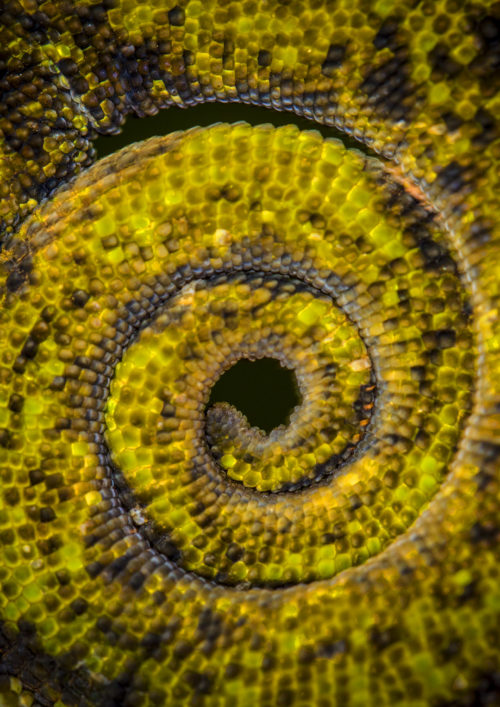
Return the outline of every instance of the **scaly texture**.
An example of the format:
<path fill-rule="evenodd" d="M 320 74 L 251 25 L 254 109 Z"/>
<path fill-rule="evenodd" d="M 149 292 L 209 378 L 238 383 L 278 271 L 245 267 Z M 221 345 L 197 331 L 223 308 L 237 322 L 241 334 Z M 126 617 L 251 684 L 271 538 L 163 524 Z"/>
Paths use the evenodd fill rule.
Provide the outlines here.
<path fill-rule="evenodd" d="M 446 705 L 495 704 L 499 696 L 500 367 L 498 178 L 499 158 L 500 4 L 487 2 L 297 1 L 199 2 L 8 2 L 1 14 L 0 209 L 4 239 L 0 275 L 0 552 L 1 702 L 8 705 Z M 172 105 L 186 106 L 209 100 L 249 102 L 292 111 L 347 132 L 381 155 L 383 162 L 294 127 L 219 125 L 175 134 L 130 147 L 90 168 L 94 134 L 116 132 L 127 114 L 147 115 Z M 296 372 L 302 399 L 287 425 L 265 435 L 228 404 L 206 407 L 213 383 L 236 359 L 274 357 Z"/>

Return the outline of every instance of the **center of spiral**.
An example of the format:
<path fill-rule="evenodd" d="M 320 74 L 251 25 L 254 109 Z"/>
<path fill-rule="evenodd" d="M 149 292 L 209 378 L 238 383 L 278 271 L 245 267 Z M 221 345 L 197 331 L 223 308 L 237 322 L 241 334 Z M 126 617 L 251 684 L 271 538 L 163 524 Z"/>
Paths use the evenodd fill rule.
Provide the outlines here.
<path fill-rule="evenodd" d="M 107 431 L 115 461 L 139 495 L 161 516 L 173 478 L 180 475 L 189 479 L 221 472 L 246 487 L 263 492 L 288 490 L 319 479 L 348 459 L 363 435 L 372 405 L 366 405 L 362 395 L 371 388 L 371 365 L 367 350 L 354 325 L 330 298 L 304 286 L 300 281 L 253 277 L 230 279 L 213 285 L 202 280 L 185 286 L 127 351 L 117 369 L 108 404 Z M 226 402 L 206 407 L 213 384 L 240 359 L 259 359 L 267 357 L 281 362 L 284 367 L 295 371 L 302 402 L 292 410 L 288 424 L 275 427 L 269 434 L 251 423 L 241 411 Z M 123 404 L 124 398 L 134 400 L 133 406 Z"/>
<path fill-rule="evenodd" d="M 243 493 L 253 503 L 273 504 L 273 494 L 302 490 L 334 474 L 352 459 L 369 425 L 375 398 L 374 374 L 366 346 L 357 329 L 331 297 L 295 279 L 252 273 L 220 276 L 214 280 L 189 281 L 171 298 L 128 347 L 115 371 L 106 408 L 106 434 L 109 452 L 132 505 L 140 509 L 130 515 L 148 524 L 160 545 L 186 566 L 219 578 L 224 566 L 231 569 L 225 581 L 238 582 L 238 563 L 224 530 L 224 537 L 205 533 L 208 524 L 230 521 L 231 507 Z M 265 432 L 233 405 L 210 398 L 216 381 L 240 362 L 248 369 L 264 358 L 296 380 L 295 402 L 286 421 Z M 266 396 L 273 395 L 271 383 L 264 383 L 262 406 L 266 406 Z M 218 520 L 211 517 L 217 507 L 222 512 Z"/>
<path fill-rule="evenodd" d="M 289 424 L 290 417 L 295 407 L 301 403 L 301 397 L 295 372 L 274 358 L 264 358 L 253 360 L 243 358 L 226 370 L 212 388 L 209 400 L 209 407 L 217 403 L 226 402 L 244 414 L 251 426 L 260 428 L 267 433 L 280 426 Z"/>

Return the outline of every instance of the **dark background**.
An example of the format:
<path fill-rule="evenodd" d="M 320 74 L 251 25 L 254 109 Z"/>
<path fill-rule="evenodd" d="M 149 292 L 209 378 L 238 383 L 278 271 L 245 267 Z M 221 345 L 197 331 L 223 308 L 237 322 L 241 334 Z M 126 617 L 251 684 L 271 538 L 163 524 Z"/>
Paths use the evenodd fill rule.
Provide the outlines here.
<path fill-rule="evenodd" d="M 277 111 L 257 106 L 238 103 L 208 103 L 185 109 L 174 107 L 161 111 L 155 116 L 140 119 L 130 115 L 122 128 L 121 134 L 113 136 L 101 136 L 95 141 L 98 157 L 103 157 L 129 144 L 155 136 L 162 135 L 196 126 L 206 126 L 219 122 L 230 122 L 245 121 L 253 125 L 264 123 L 271 123 L 276 126 L 284 125 L 292 123 L 305 130 L 317 130 L 325 137 L 332 137 L 341 138 L 345 145 L 367 150 L 362 145 L 339 131 L 299 117 L 294 113 Z"/>

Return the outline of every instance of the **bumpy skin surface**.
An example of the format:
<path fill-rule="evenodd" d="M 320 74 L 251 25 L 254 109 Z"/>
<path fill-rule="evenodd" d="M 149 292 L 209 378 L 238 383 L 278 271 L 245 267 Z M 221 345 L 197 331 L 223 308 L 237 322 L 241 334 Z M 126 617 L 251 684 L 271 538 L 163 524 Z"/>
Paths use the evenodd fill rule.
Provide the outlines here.
<path fill-rule="evenodd" d="M 188 2 L 25 2 L 7 2 L 1 14 L 0 207 L 4 237 L 0 276 L 0 601 L 0 703 L 10 705 L 457 705 L 495 704 L 500 700 L 499 597 L 500 482 L 499 165 L 500 4 L 487 2 L 296 1 Z M 383 162 L 298 129 L 222 125 L 157 139 L 131 147 L 93 166 L 92 136 L 116 132 L 127 114 L 147 115 L 174 104 L 187 106 L 208 100 L 236 100 L 289 110 L 348 132 L 383 157 Z M 275 356 L 296 370 L 303 399 L 288 427 L 266 437 L 224 404 L 205 411 L 211 385 L 223 369 L 241 357 Z"/>

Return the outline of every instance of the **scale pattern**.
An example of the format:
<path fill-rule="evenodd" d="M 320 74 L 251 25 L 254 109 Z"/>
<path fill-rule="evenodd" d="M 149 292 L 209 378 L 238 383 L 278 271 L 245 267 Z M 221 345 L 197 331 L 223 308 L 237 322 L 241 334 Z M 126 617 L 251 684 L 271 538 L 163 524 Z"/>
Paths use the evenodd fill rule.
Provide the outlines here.
<path fill-rule="evenodd" d="M 495 704 L 500 698 L 500 484 L 499 161 L 500 3 L 492 2 L 362 0 L 128 1 L 12 0 L 0 12 L 0 214 L 4 245 L 0 258 L 0 704 L 33 707 L 59 705 L 312 705 L 444 707 Z M 93 165 L 93 137 L 117 132 L 128 113 L 145 117 L 171 105 L 185 107 L 208 101 L 242 101 L 294 112 L 355 137 L 374 157 L 294 126 L 215 125 L 133 145 Z M 236 359 L 274 357 L 296 372 L 301 398 L 288 423 L 266 436 L 227 403 L 206 407 L 213 383 Z"/>

